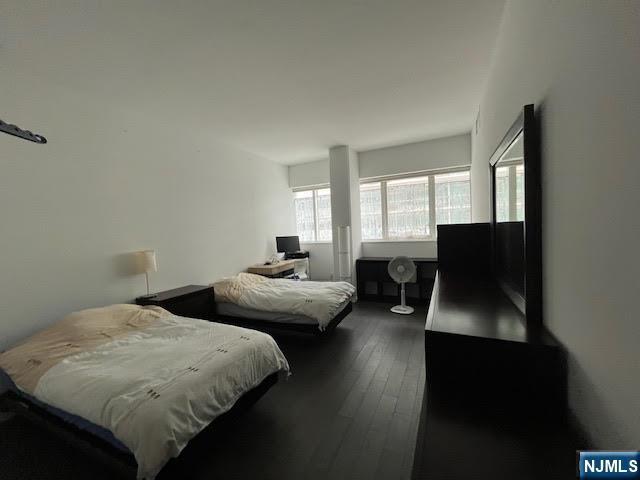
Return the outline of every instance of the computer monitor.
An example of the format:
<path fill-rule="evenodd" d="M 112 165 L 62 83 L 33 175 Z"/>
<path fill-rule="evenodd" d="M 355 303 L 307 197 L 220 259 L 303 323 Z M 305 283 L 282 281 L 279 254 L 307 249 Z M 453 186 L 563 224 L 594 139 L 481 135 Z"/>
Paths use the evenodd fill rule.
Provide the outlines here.
<path fill-rule="evenodd" d="M 292 253 L 300 251 L 300 244 L 298 236 L 284 236 L 282 237 L 276 237 L 277 248 L 277 252 L 284 253 Z"/>

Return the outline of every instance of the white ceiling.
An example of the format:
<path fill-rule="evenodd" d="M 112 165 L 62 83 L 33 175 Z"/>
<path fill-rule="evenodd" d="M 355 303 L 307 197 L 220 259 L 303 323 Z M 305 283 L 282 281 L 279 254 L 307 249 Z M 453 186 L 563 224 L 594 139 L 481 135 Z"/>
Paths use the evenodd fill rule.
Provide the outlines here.
<path fill-rule="evenodd" d="M 330 145 L 347 144 L 360 150 L 470 131 L 488 69 L 504 0 L 334 0 L 120 1 L 57 0 L 53 2 L 3 1 L 0 10 L 0 65 L 24 70 L 42 79 L 105 97 L 110 101 L 173 119 L 186 125 L 201 124 L 214 138 L 282 163 L 295 163 L 325 156 Z"/>

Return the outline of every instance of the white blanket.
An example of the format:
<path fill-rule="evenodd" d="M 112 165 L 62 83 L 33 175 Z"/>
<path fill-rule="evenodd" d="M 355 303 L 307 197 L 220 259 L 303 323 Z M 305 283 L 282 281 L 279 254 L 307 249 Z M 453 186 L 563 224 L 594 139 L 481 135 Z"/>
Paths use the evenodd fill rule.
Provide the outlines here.
<path fill-rule="evenodd" d="M 268 335 L 252 330 L 198 320 L 166 315 L 144 329 L 116 339 L 94 349 L 68 357 L 48 370 L 40 379 L 34 394 L 40 400 L 86 419 L 109 430 L 133 452 L 138 464 L 138 478 L 154 478 L 169 459 L 178 455 L 191 439 L 217 417 L 230 409 L 241 395 L 260 384 L 268 375 L 279 371 L 288 372 L 289 368 L 286 359 L 273 339 Z"/>
<path fill-rule="evenodd" d="M 248 308 L 258 310 L 303 315 L 317 320 L 319 329 L 323 330 L 335 316 L 341 306 L 355 294 L 355 289 L 349 282 L 331 282 L 297 281 L 282 279 L 270 279 L 247 273 L 241 273 L 235 277 L 227 278 L 213 284 L 217 301 L 230 302 Z"/>

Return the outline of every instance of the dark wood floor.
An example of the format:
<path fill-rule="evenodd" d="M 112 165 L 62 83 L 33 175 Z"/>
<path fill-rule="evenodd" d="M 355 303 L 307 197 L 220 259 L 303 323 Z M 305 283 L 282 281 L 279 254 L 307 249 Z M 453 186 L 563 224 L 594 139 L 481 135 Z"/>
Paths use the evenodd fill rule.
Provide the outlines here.
<path fill-rule="evenodd" d="M 389 305 L 360 302 L 329 339 L 322 341 L 306 336 L 276 337 L 290 363 L 293 375 L 286 381 L 281 381 L 249 410 L 236 419 L 198 436 L 160 475 L 160 479 L 203 479 L 223 478 L 256 479 L 412 479 L 440 480 L 487 479 L 526 480 L 575 478 L 575 450 L 586 447 L 563 425 L 528 419 L 526 414 L 507 415 L 503 412 L 488 412 L 424 397 L 424 308 L 411 316 L 394 315 L 388 311 Z M 91 478 L 97 480 L 116 478 L 110 470 L 22 419 L 15 417 L 0 423 L 0 476 L 3 480 Z"/>
<path fill-rule="evenodd" d="M 286 381 L 281 381 L 250 409 L 236 421 L 192 442 L 178 459 L 172 461 L 159 478 L 204 479 L 223 478 L 298 479 L 411 479 L 424 387 L 424 309 L 419 309 L 413 316 L 401 316 L 388 313 L 388 305 L 361 302 L 328 339 L 322 341 L 304 336 L 278 337 L 278 341 L 292 368 L 292 376 Z M 0 470 L 2 479 L 113 478 L 113 474 L 58 440 L 21 419 L 14 418 L 0 425 Z"/>
<path fill-rule="evenodd" d="M 576 478 L 576 451 L 591 447 L 565 423 L 545 420 L 539 416 L 531 418 L 524 412 L 484 411 L 471 407 L 435 401 L 431 399 L 423 410 L 413 479 L 418 480 L 462 480 L 466 479 L 483 480 L 560 480 Z"/>

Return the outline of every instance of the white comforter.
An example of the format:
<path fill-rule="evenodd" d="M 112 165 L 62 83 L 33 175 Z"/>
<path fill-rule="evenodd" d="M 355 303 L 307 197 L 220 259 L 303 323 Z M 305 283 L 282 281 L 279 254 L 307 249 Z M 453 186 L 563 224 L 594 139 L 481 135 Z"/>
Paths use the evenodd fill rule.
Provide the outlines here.
<path fill-rule="evenodd" d="M 40 379 L 34 394 L 40 400 L 86 419 L 109 430 L 133 452 L 138 464 L 138 478 L 154 478 L 169 459 L 178 455 L 186 443 L 218 416 L 230 409 L 241 395 L 259 384 L 272 373 L 289 370 L 286 359 L 272 338 L 260 332 L 211 322 L 166 315 L 144 329 L 114 340 L 91 350 L 68 357 L 48 370 Z"/>
<path fill-rule="evenodd" d="M 355 288 L 349 282 L 332 282 L 298 281 L 283 279 L 272 279 L 246 273 L 241 273 L 234 277 L 227 278 L 213 284 L 217 301 L 223 301 L 231 302 L 246 308 L 271 312 L 278 312 L 303 315 L 317 320 L 320 331 L 324 329 L 355 292 Z"/>

